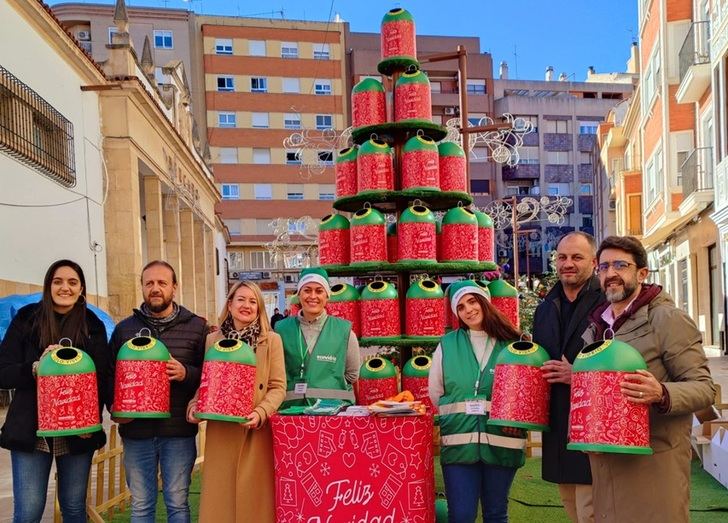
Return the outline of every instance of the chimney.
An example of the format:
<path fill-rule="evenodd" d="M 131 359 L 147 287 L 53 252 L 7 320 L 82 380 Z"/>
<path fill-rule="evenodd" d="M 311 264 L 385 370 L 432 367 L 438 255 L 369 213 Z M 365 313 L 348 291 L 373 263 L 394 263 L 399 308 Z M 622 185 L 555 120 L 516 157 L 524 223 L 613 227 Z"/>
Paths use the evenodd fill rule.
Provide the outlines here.
<path fill-rule="evenodd" d="M 596 74 L 596 72 L 594 66 L 589 66 L 587 72 L 587 80 L 592 76 Z"/>
<path fill-rule="evenodd" d="M 637 42 L 633 42 L 630 49 L 630 57 L 627 63 L 627 72 L 630 73 L 635 74 L 639 73 L 639 50 Z"/>
<path fill-rule="evenodd" d="M 553 66 L 548 66 L 545 72 L 545 80 L 548 81 L 552 81 L 553 79 L 554 70 Z"/>
<path fill-rule="evenodd" d="M 565 72 L 561 72 L 558 78 L 558 81 L 562 82 L 566 82 L 568 80 L 568 76 Z"/>
<path fill-rule="evenodd" d="M 503 80 L 507 80 L 508 78 L 508 71 L 509 73 L 508 65 L 506 61 L 502 61 L 500 64 L 499 69 L 499 78 Z"/>

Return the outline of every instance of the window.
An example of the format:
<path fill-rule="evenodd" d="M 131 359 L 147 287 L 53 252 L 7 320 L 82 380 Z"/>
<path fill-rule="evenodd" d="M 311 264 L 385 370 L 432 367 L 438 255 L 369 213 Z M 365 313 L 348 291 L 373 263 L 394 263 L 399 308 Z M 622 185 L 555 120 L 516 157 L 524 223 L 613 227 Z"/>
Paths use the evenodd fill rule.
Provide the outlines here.
<path fill-rule="evenodd" d="M 550 196 L 563 196 L 571 194 L 571 188 L 570 184 L 566 183 L 549 183 L 547 189 L 547 194 Z"/>
<path fill-rule="evenodd" d="M 661 72 L 660 41 L 655 42 L 653 51 L 651 54 L 644 72 L 642 84 L 642 91 L 643 112 L 648 112 L 656 95 L 658 95 L 661 82 L 660 76 Z"/>
<path fill-rule="evenodd" d="M 0 65 L 0 150 L 10 154 L 19 161 L 35 169 L 64 186 L 73 187 L 76 183 L 74 136 L 73 124 L 38 94 Z"/>
<path fill-rule="evenodd" d="M 113 43 L 113 35 L 119 32 L 117 28 L 115 27 L 108 27 L 108 43 L 111 44 Z"/>
<path fill-rule="evenodd" d="M 545 120 L 545 133 L 556 133 L 563 134 L 571 132 L 571 120 Z"/>
<path fill-rule="evenodd" d="M 218 115 L 218 126 L 224 128 L 232 128 L 236 127 L 236 113 L 232 112 L 219 112 Z"/>
<path fill-rule="evenodd" d="M 334 128 L 332 123 L 333 119 L 332 115 L 324 115 L 318 114 L 320 115 L 316 115 L 316 130 L 325 130 Z"/>
<path fill-rule="evenodd" d="M 303 162 L 301 160 L 299 151 L 286 151 L 286 164 L 291 165 L 299 165 Z"/>
<path fill-rule="evenodd" d="M 229 268 L 233 270 L 241 270 L 245 268 L 244 261 L 244 252 L 232 252 L 228 251 L 228 260 Z"/>
<path fill-rule="evenodd" d="M 430 83 L 431 91 L 431 93 L 441 93 L 442 84 L 438 81 L 434 81 Z"/>
<path fill-rule="evenodd" d="M 173 49 L 173 35 L 172 31 L 164 30 L 153 30 L 154 42 L 154 47 L 160 49 Z"/>
<path fill-rule="evenodd" d="M 287 191 L 287 200 L 303 200 L 304 196 L 303 191 L 303 184 L 288 184 Z M 290 221 L 289 224 L 290 226 Z"/>
<path fill-rule="evenodd" d="M 592 193 L 592 184 L 590 183 L 584 183 L 580 184 L 580 194 L 583 195 L 591 195 Z"/>
<path fill-rule="evenodd" d="M 513 183 L 506 183 L 506 194 L 510 196 L 517 195 L 527 195 L 534 194 L 532 191 L 533 187 L 527 182 L 519 183 L 517 182 Z"/>
<path fill-rule="evenodd" d="M 467 87 L 467 93 L 469 94 L 482 95 L 486 94 L 486 84 L 484 79 L 468 79 L 466 83 Z"/>
<path fill-rule="evenodd" d="M 567 165 L 571 164 L 571 156 L 570 152 L 566 151 L 547 151 L 547 164 L 556 165 Z"/>
<path fill-rule="evenodd" d="M 251 124 L 253 128 L 269 128 L 269 115 L 267 112 L 263 113 L 257 112 L 253 112 L 251 116 L 252 118 Z"/>
<path fill-rule="evenodd" d="M 319 187 L 319 200 L 335 200 L 335 186 L 332 184 L 320 184 Z"/>
<path fill-rule="evenodd" d="M 469 113 L 468 118 L 468 122 L 473 126 L 477 126 L 481 125 L 481 119 L 487 116 L 485 113 Z"/>
<path fill-rule="evenodd" d="M 232 39 L 215 39 L 215 53 L 219 55 L 233 55 L 233 43 Z"/>
<path fill-rule="evenodd" d="M 328 60 L 330 57 L 330 49 L 329 44 L 321 43 L 314 43 L 313 46 L 313 58 L 320 60 Z"/>
<path fill-rule="evenodd" d="M 263 77 L 252 77 L 251 80 L 251 92 L 263 92 L 263 93 L 267 92 L 267 78 Z"/>
<path fill-rule="evenodd" d="M 471 179 L 470 183 L 471 193 L 474 195 L 485 195 L 489 194 L 489 180 L 475 180 Z"/>
<path fill-rule="evenodd" d="M 331 80 L 315 80 L 314 86 L 314 90 L 315 94 L 320 95 L 330 95 L 332 91 L 331 84 Z"/>
<path fill-rule="evenodd" d="M 584 134 L 597 135 L 598 126 L 600 122 L 594 121 L 579 121 L 579 133 Z"/>
<path fill-rule="evenodd" d="M 298 78 L 282 78 L 282 89 L 284 93 L 300 93 L 300 82 Z"/>
<path fill-rule="evenodd" d="M 256 200 L 272 200 L 272 184 L 254 184 L 254 196 Z"/>
<path fill-rule="evenodd" d="M 222 199 L 227 200 L 237 200 L 240 198 L 239 189 L 239 184 L 222 184 L 221 189 Z"/>
<path fill-rule="evenodd" d="M 238 163 L 238 153 L 237 148 L 218 148 L 218 163 L 225 164 L 233 164 Z"/>
<path fill-rule="evenodd" d="M 272 232 L 272 228 L 271 223 L 269 219 L 255 219 L 256 235 L 270 235 Z"/>
<path fill-rule="evenodd" d="M 253 148 L 253 164 L 271 164 L 271 154 L 270 149 L 266 148 Z"/>
<path fill-rule="evenodd" d="M 284 129 L 301 129 L 301 119 L 300 114 L 296 113 L 284 113 Z"/>
<path fill-rule="evenodd" d="M 586 227 L 591 228 L 593 227 L 593 216 L 591 215 L 582 215 L 582 227 Z"/>
<path fill-rule="evenodd" d="M 523 129 L 532 128 L 534 133 L 538 132 L 538 116 L 534 115 L 520 115 L 516 117 L 515 124 L 516 129 Z"/>
<path fill-rule="evenodd" d="M 305 223 L 292 219 L 288 219 L 288 232 L 292 234 L 303 234 L 305 231 Z"/>
<path fill-rule="evenodd" d="M 155 81 L 157 85 L 169 84 L 170 83 L 169 78 L 169 76 L 164 73 L 162 67 L 155 67 Z"/>
<path fill-rule="evenodd" d="M 582 164 L 591 164 L 592 162 L 592 153 L 590 152 L 579 152 L 579 163 Z"/>
<path fill-rule="evenodd" d="M 272 261 L 271 253 L 267 251 L 250 251 L 251 261 L 251 269 L 269 269 L 274 267 Z"/>
<path fill-rule="evenodd" d="M 318 151 L 317 155 L 318 157 L 318 163 L 321 165 L 333 165 L 334 161 L 333 156 L 333 151 Z"/>
<path fill-rule="evenodd" d="M 217 76 L 217 92 L 230 92 L 234 91 L 234 78 L 231 76 Z"/>
<path fill-rule="evenodd" d="M 303 268 L 307 256 L 303 253 L 285 253 L 284 256 L 284 264 L 285 268 L 289 269 L 296 268 Z"/>
<path fill-rule="evenodd" d="M 687 151 L 677 151 L 677 162 L 676 181 L 676 185 L 681 186 L 682 184 L 682 180 L 683 176 L 682 167 L 685 161 L 688 157 L 690 153 Z"/>
<path fill-rule="evenodd" d="M 241 229 L 240 224 L 240 220 L 229 220 L 225 219 L 227 220 L 223 220 L 224 223 L 229 230 L 230 234 L 233 235 L 240 235 Z"/>
<path fill-rule="evenodd" d="M 249 56 L 266 56 L 266 45 L 265 41 L 253 40 L 249 40 L 248 44 Z"/>
<path fill-rule="evenodd" d="M 298 58 L 298 47 L 297 43 L 293 42 L 281 42 L 281 58 Z"/>
<path fill-rule="evenodd" d="M 470 157 L 471 161 L 476 162 L 485 162 L 489 157 L 489 149 L 486 147 L 473 147 L 470 152 Z"/>
<path fill-rule="evenodd" d="M 519 156 L 519 164 L 539 164 L 539 146 L 522 146 L 517 149 Z"/>

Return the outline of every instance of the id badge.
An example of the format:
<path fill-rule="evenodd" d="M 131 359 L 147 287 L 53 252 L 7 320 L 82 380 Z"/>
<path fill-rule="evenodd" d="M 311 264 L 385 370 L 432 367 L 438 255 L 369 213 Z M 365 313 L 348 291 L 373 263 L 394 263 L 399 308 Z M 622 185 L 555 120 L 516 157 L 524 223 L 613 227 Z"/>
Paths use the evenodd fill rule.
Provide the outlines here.
<path fill-rule="evenodd" d="M 481 397 L 474 397 L 466 399 L 465 404 L 465 414 L 470 415 L 477 415 L 482 416 L 487 414 L 486 409 L 486 402 L 485 398 Z"/>
<path fill-rule="evenodd" d="M 296 380 L 295 384 L 294 385 L 294 392 L 297 394 L 301 394 L 305 395 L 307 390 L 307 384 L 305 381 L 301 380 Z"/>

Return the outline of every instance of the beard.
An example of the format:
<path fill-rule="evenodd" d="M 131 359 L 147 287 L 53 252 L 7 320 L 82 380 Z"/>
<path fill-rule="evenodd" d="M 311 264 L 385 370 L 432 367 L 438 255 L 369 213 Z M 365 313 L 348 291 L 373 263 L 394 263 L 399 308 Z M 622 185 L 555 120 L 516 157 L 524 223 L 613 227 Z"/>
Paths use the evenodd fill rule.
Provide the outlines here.
<path fill-rule="evenodd" d="M 168 308 L 173 301 L 172 297 L 166 299 L 161 295 L 162 302 L 157 304 L 152 304 L 151 299 L 147 301 L 147 305 L 150 311 L 156 314 L 162 312 Z M 154 298 L 158 298 L 158 296 L 154 296 Z"/>
<path fill-rule="evenodd" d="M 618 303 L 633 295 L 637 288 L 637 282 L 625 282 L 622 278 L 614 277 L 606 281 L 605 282 L 605 291 L 606 300 L 611 303 Z M 609 285 L 614 282 L 622 285 L 622 289 L 610 289 Z"/>

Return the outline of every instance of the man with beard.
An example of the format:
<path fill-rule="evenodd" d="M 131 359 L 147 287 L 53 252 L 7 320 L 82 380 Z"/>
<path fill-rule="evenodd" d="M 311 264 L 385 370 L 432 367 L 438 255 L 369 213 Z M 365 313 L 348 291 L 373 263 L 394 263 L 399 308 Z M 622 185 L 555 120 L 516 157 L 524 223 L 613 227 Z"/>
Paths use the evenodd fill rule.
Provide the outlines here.
<path fill-rule="evenodd" d="M 196 442 L 197 426 L 186 421 L 186 407 L 199 385 L 204 356 L 207 327 L 205 320 L 174 302 L 177 280 L 173 267 L 165 261 L 156 260 L 147 264 L 142 271 L 141 280 L 144 303 L 131 315 L 117 325 L 109 342 L 115 356 L 126 341 L 138 335 L 142 329 L 149 329 L 151 336 L 166 344 L 171 358 L 166 364 L 167 375 L 170 382 L 170 403 L 171 417 L 164 419 L 124 418 L 114 419 L 120 424 L 120 433 L 123 439 L 126 480 L 132 495 L 131 510 L 131 522 L 154 521 L 157 496 L 157 471 L 160 467 L 168 521 L 183 523 L 190 521 L 188 494 L 192 470 L 196 457 Z"/>
<path fill-rule="evenodd" d="M 595 273 L 596 263 L 596 242 L 592 236 L 583 232 L 571 232 L 562 237 L 557 246 L 555 264 L 559 280 L 537 308 L 534 316 L 533 339 L 549 352 L 551 359 L 542 366 L 543 375 L 551 385 L 550 416 L 550 431 L 543 433 L 542 476 L 544 480 L 558 484 L 561 498 L 569 518 L 576 523 L 594 522 L 591 479 L 588 457 L 584 453 L 566 450 L 570 404 L 571 365 L 584 344 L 581 337 L 589 323 L 589 311 L 605 300 Z"/>
<path fill-rule="evenodd" d="M 629 344 L 641 353 L 649 369 L 627 375 L 620 385 L 622 394 L 632 403 L 649 406 L 650 420 L 650 444 L 654 455 L 589 453 L 593 481 L 594 511 L 597 521 L 608 523 L 689 522 L 690 468 L 691 451 L 690 434 L 693 413 L 711 405 L 714 399 L 714 387 L 702 347 L 701 334 L 689 316 L 679 309 L 659 285 L 645 283 L 648 273 L 646 252 L 640 241 L 633 237 L 610 236 L 603 241 L 597 253 L 599 279 L 607 300 L 590 314 L 592 323 L 584 334 L 586 344 L 603 339 L 608 328 L 615 338 Z"/>

